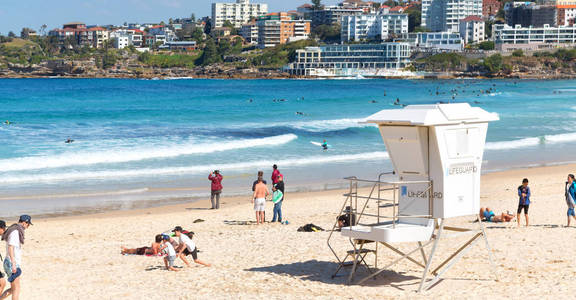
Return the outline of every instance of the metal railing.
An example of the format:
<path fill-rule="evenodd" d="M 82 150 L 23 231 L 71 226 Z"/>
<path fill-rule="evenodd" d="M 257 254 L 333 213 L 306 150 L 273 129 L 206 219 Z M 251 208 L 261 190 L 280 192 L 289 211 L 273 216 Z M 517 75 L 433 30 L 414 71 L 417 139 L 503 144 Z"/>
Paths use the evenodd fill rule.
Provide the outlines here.
<path fill-rule="evenodd" d="M 379 173 L 378 180 L 372 180 L 360 179 L 354 176 L 343 178 L 350 182 L 348 192 L 344 194 L 346 198 L 341 207 L 327 241 L 328 246 L 339 262 L 343 263 L 331 244 L 331 239 L 334 232 L 345 226 L 375 226 L 390 223 L 393 229 L 401 218 L 432 218 L 433 206 L 433 183 L 429 180 L 412 181 L 396 180 L 383 180 L 383 176 L 388 175 L 395 175 L 394 172 Z M 399 209 L 400 187 L 415 184 L 428 184 L 423 193 L 428 197 L 428 214 L 417 215 L 409 214 L 402 214 Z M 392 207 L 392 215 L 383 215 L 385 209 Z M 348 238 L 353 247 L 356 241 L 353 238 Z M 344 216 L 345 224 L 338 224 L 342 221 L 341 216 Z M 366 189 L 367 193 L 361 194 L 360 189 Z M 369 204 L 377 204 L 375 209 Z M 369 218 L 369 221 L 364 221 Z"/>

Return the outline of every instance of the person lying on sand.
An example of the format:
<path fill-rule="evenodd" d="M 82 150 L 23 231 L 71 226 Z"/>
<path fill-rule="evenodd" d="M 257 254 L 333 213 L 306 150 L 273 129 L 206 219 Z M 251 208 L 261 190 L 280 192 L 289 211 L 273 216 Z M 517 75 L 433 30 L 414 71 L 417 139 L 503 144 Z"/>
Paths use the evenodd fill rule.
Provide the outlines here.
<path fill-rule="evenodd" d="M 161 251 L 162 235 L 160 234 L 155 236 L 155 242 L 149 247 L 143 247 L 130 249 L 125 247 L 122 247 L 121 254 L 126 255 L 126 254 L 141 255 L 158 255 Z"/>
<path fill-rule="evenodd" d="M 514 215 L 513 214 L 505 213 L 504 212 L 500 215 L 495 215 L 495 213 L 488 207 L 484 208 L 480 208 L 480 212 L 479 214 L 482 221 L 498 223 L 496 222 L 510 222 L 514 219 Z"/>

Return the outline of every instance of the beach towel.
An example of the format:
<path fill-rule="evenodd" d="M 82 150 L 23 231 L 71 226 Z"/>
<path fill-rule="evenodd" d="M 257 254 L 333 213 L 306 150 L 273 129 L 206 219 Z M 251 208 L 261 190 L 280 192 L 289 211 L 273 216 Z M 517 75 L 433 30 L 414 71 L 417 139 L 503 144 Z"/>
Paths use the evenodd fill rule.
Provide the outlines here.
<path fill-rule="evenodd" d="M 18 224 L 14 224 L 7 228 L 7 229 L 3 234 L 1 240 L 6 242 L 9 236 L 14 230 L 18 230 L 20 242 L 20 244 L 24 244 L 24 228 L 22 225 Z"/>
<path fill-rule="evenodd" d="M 572 196 L 572 195 L 569 190 L 566 193 L 566 202 L 569 208 L 574 208 L 575 206 L 575 200 Z"/>

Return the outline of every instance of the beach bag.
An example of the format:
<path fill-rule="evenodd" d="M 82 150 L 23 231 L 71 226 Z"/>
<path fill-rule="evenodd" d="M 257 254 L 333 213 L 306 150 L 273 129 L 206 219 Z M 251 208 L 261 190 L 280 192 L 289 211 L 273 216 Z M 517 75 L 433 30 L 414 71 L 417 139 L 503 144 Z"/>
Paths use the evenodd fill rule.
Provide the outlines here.
<path fill-rule="evenodd" d="M 300 232 L 314 232 L 325 231 L 322 228 L 313 224 L 307 224 L 305 225 L 300 227 L 297 231 Z"/>

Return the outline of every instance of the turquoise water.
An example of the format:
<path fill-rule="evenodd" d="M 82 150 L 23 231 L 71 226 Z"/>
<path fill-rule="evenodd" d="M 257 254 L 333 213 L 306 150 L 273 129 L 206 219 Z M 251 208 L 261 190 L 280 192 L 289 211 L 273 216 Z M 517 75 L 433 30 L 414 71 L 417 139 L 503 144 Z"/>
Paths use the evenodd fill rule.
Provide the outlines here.
<path fill-rule="evenodd" d="M 500 114 L 501 121 L 490 124 L 485 160 L 485 171 L 533 165 L 575 161 L 571 152 L 576 149 L 576 81 L 448 80 L 444 81 L 372 80 L 137 80 L 111 79 L 0 79 L 0 121 L 9 120 L 13 124 L 0 126 L 0 199 L 0 217 L 25 211 L 36 213 L 61 213 L 69 211 L 91 211 L 99 207 L 122 208 L 151 205 L 162 199 L 171 198 L 175 202 L 192 197 L 204 197 L 209 191 L 208 172 L 218 168 L 225 176 L 225 192 L 229 194 L 246 194 L 257 171 L 263 169 L 269 178 L 272 164 L 277 163 L 286 177 L 288 189 L 296 190 L 338 187 L 344 183 L 340 178 L 350 175 L 370 177 L 392 169 L 376 127 L 357 123 L 378 110 L 401 108 L 393 102 L 398 98 L 402 104 L 420 104 L 444 102 L 466 102 Z M 312 142 L 327 140 L 331 147 L 326 153 Z M 74 143 L 64 143 L 69 137 Z"/>

